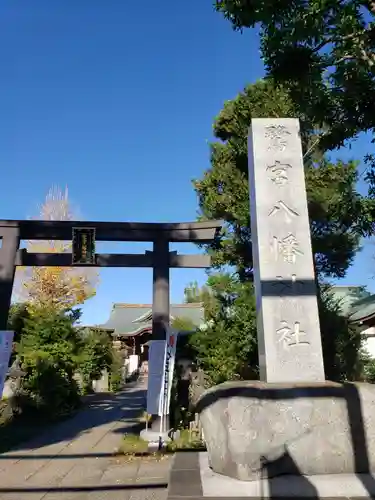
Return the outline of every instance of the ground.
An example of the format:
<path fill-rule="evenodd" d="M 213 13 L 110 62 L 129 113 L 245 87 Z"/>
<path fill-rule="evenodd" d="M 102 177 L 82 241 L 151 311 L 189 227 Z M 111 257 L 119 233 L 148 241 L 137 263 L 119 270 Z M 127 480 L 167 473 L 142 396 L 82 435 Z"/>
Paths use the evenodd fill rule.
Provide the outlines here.
<path fill-rule="evenodd" d="M 136 382 L 116 395 L 108 394 L 100 397 L 95 396 L 86 408 L 80 412 L 73 418 L 65 421 L 28 443 L 21 446 L 15 451 L 0 455 L 0 500 L 85 500 L 89 498 L 93 500 L 152 500 L 164 500 L 167 495 L 167 485 L 171 456 L 167 456 L 160 460 L 141 458 L 130 459 L 116 454 L 123 435 L 139 426 L 138 416 L 145 403 L 147 379 Z"/>

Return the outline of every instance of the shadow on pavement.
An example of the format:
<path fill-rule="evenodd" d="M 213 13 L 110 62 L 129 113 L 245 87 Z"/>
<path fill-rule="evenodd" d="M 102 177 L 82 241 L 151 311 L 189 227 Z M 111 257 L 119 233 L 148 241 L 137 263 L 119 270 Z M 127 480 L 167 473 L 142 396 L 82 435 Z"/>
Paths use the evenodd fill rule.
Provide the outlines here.
<path fill-rule="evenodd" d="M 124 420 L 124 428 L 122 432 L 137 432 L 133 429 L 139 422 L 137 418 L 141 409 L 144 408 L 147 393 L 147 389 L 139 389 L 135 386 L 126 388 L 118 394 L 111 394 L 93 395 L 91 404 L 90 401 L 90 395 L 87 399 L 87 406 L 79 411 L 73 416 L 53 425 L 49 426 L 46 430 L 30 440 L 13 447 L 10 451 L 5 454 L 0 454 L 0 460 L 9 458 L 12 453 L 28 449 L 31 450 L 62 442 L 71 440 L 94 428 L 117 421 Z M 13 458 L 22 459 L 28 459 L 27 455 L 23 456 L 18 454 Z"/>
<path fill-rule="evenodd" d="M 110 485 L 77 486 L 59 486 L 51 487 L 19 488 L 15 487 L 3 488 L 0 487 L 0 494 L 11 493 L 54 493 L 85 492 L 108 491 L 134 490 L 139 489 L 164 489 L 168 487 L 168 483 L 164 482 L 156 483 L 146 483 L 142 482 L 140 483 L 134 483 Z"/>
<path fill-rule="evenodd" d="M 50 460 L 54 459 L 59 460 L 80 459 L 89 458 L 112 458 L 117 456 L 121 457 L 125 454 L 115 451 L 110 453 L 106 452 L 84 453 L 50 453 L 39 453 L 35 454 L 27 453 L 26 449 L 29 443 L 25 445 L 18 445 L 21 451 L 25 450 L 26 454 L 19 453 L 19 451 L 15 449 L 0 455 L 0 467 L 2 460 L 6 460 L 13 459 L 17 461 L 38 460 Z M 122 435 L 126 433 L 133 434 L 138 434 L 143 428 L 145 425 L 137 421 L 128 423 L 130 424 L 118 430 L 118 433 Z M 29 447 L 30 451 L 36 448 Z M 88 430 L 83 432 L 89 432 L 90 429 L 86 429 Z M 41 445 L 40 448 L 41 448 L 46 445 Z M 117 429 L 116 432 L 110 431 L 117 434 Z"/>

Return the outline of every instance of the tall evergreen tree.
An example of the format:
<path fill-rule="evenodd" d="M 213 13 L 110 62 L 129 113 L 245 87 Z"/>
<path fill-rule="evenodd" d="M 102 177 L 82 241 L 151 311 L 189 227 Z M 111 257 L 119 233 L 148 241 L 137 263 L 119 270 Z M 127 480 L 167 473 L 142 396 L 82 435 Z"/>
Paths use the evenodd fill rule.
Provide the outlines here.
<path fill-rule="evenodd" d="M 247 141 L 248 128 L 252 118 L 275 117 L 299 117 L 301 122 L 304 152 L 308 151 L 315 138 L 315 130 L 304 115 L 300 114 L 290 99 L 287 91 L 268 80 L 250 85 L 234 99 L 225 103 L 214 124 L 214 134 L 218 141 L 211 144 L 211 168 L 206 170 L 202 178 L 193 181 L 198 196 L 201 219 L 224 219 L 226 224 L 224 233 L 219 241 L 215 241 L 210 249 L 216 266 L 229 265 L 234 266 L 242 278 L 249 278 L 252 274 L 252 259 L 249 202 Z M 359 177 L 357 161 L 332 163 L 322 150 L 315 150 L 315 154 L 306 158 L 305 171 L 312 243 L 317 275 L 328 277 L 343 277 L 360 247 L 361 237 L 370 233 L 372 222 L 370 210 L 371 200 L 358 192 L 356 185 Z"/>
<path fill-rule="evenodd" d="M 320 147 L 313 148 L 318 131 L 293 103 L 286 89 L 267 80 L 250 85 L 233 100 L 226 102 L 214 125 L 215 142 L 211 144 L 211 168 L 206 170 L 202 178 L 193 181 L 198 196 L 201 219 L 224 219 L 225 227 L 222 236 L 207 248 L 213 258 L 214 265 L 221 270 L 230 265 L 235 271 L 234 276 L 216 276 L 209 281 L 217 307 L 211 310 L 207 329 L 196 334 L 192 340 L 202 367 L 207 372 L 212 383 L 246 376 L 251 378 L 256 375 L 257 344 L 254 300 L 252 284 L 253 262 L 252 258 L 249 201 L 247 141 L 248 128 L 252 118 L 268 117 L 299 117 L 301 124 L 303 148 L 305 155 L 305 172 L 312 243 L 316 272 L 321 284 L 326 277 L 335 278 L 344 276 L 360 247 L 361 238 L 371 231 L 371 199 L 357 192 L 358 163 L 354 161 L 332 163 Z M 327 377 L 333 379 L 356 378 L 360 346 L 360 335 L 348 325 L 347 321 L 338 315 L 338 307 L 328 290 L 319 299 L 323 347 Z"/>
<path fill-rule="evenodd" d="M 375 104 L 373 97 L 375 90 L 375 7 L 373 2 L 369 0 L 232 0 L 216 0 L 216 8 L 232 23 L 233 29 L 241 30 L 254 27 L 259 28 L 262 58 L 265 64 L 268 77 L 272 77 L 279 84 L 286 84 L 294 103 L 316 126 L 329 125 L 321 137 L 321 144 L 330 149 L 343 145 L 345 140 L 356 136 L 361 131 L 375 131 Z"/>

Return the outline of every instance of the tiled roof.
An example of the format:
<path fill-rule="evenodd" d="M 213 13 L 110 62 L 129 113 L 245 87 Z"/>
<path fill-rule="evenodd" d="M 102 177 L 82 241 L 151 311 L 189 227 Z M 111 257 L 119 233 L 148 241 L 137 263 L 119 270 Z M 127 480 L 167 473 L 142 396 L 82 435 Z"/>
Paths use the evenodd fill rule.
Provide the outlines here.
<path fill-rule="evenodd" d="M 363 287 L 355 286 L 334 286 L 332 289 L 337 299 L 339 299 L 339 304 L 343 315 L 348 316 L 349 321 L 356 322 L 367 320 L 375 316 L 375 296 L 364 290 Z"/>
<path fill-rule="evenodd" d="M 101 328 L 112 330 L 116 335 L 125 336 L 136 335 L 151 329 L 152 321 L 152 304 L 133 304 L 115 303 L 113 307 L 108 320 Z M 342 313 L 353 322 L 359 322 L 375 316 L 375 295 L 371 295 L 358 286 L 334 286 L 333 290 L 340 303 Z M 204 311 L 203 304 L 199 303 L 191 303 L 187 304 L 171 304 L 170 309 L 171 320 L 175 318 L 185 318 L 190 320 L 198 327 L 204 324 Z"/>
<path fill-rule="evenodd" d="M 113 330 L 116 335 L 129 336 L 138 334 L 145 330 L 151 329 L 152 321 L 152 304 L 129 304 L 115 303 L 110 314 L 108 321 L 100 327 L 110 330 Z M 192 321 L 198 328 L 204 321 L 204 311 L 202 303 L 191 303 L 187 304 L 171 304 L 170 309 L 170 313 L 171 319 L 180 318 L 186 318 Z"/>
<path fill-rule="evenodd" d="M 375 295 L 371 295 L 360 300 L 353 304 L 351 311 L 350 310 L 349 320 L 355 322 L 359 322 L 371 319 L 375 314 Z"/>
<path fill-rule="evenodd" d="M 332 291 L 334 294 L 335 298 L 339 301 L 339 305 L 343 315 L 348 316 L 351 314 L 355 305 L 362 300 L 370 296 L 369 292 L 363 290 L 363 287 L 357 286 L 333 286 Z"/>

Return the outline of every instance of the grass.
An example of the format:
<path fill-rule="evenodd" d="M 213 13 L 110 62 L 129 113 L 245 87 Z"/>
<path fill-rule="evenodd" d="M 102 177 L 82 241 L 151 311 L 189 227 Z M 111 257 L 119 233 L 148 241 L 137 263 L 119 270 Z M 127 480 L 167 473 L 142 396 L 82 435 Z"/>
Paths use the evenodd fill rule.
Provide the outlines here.
<path fill-rule="evenodd" d="M 122 454 L 127 455 L 131 455 L 135 456 L 140 455 L 148 455 L 148 445 L 147 441 L 143 440 L 139 435 L 135 434 L 124 434 L 121 445 L 119 450 Z"/>
<path fill-rule="evenodd" d="M 185 429 L 181 431 L 179 439 L 168 442 L 166 446 L 163 450 L 155 452 L 148 452 L 148 443 L 136 434 L 125 434 L 123 437 L 122 442 L 118 450 L 118 455 L 123 455 L 128 460 L 133 460 L 143 458 L 154 460 L 162 460 L 178 451 L 188 451 L 192 450 L 197 451 L 204 451 L 207 449 L 201 439 L 192 435 L 189 430 Z"/>
<path fill-rule="evenodd" d="M 142 410 L 139 418 L 140 422 L 144 423 L 152 421 L 151 420 L 152 416 L 147 413 L 146 411 Z"/>
<path fill-rule="evenodd" d="M 178 439 L 168 442 L 166 448 L 168 452 L 174 452 L 183 450 L 206 451 L 206 447 L 203 441 L 197 436 L 193 434 L 187 429 L 180 430 L 180 435 Z"/>
<path fill-rule="evenodd" d="M 148 452 L 148 442 L 142 439 L 139 435 L 135 434 L 124 434 L 121 444 L 117 452 L 117 461 L 121 456 L 126 462 L 141 461 L 139 460 L 159 461 L 164 460 L 168 456 L 162 452 Z"/>

